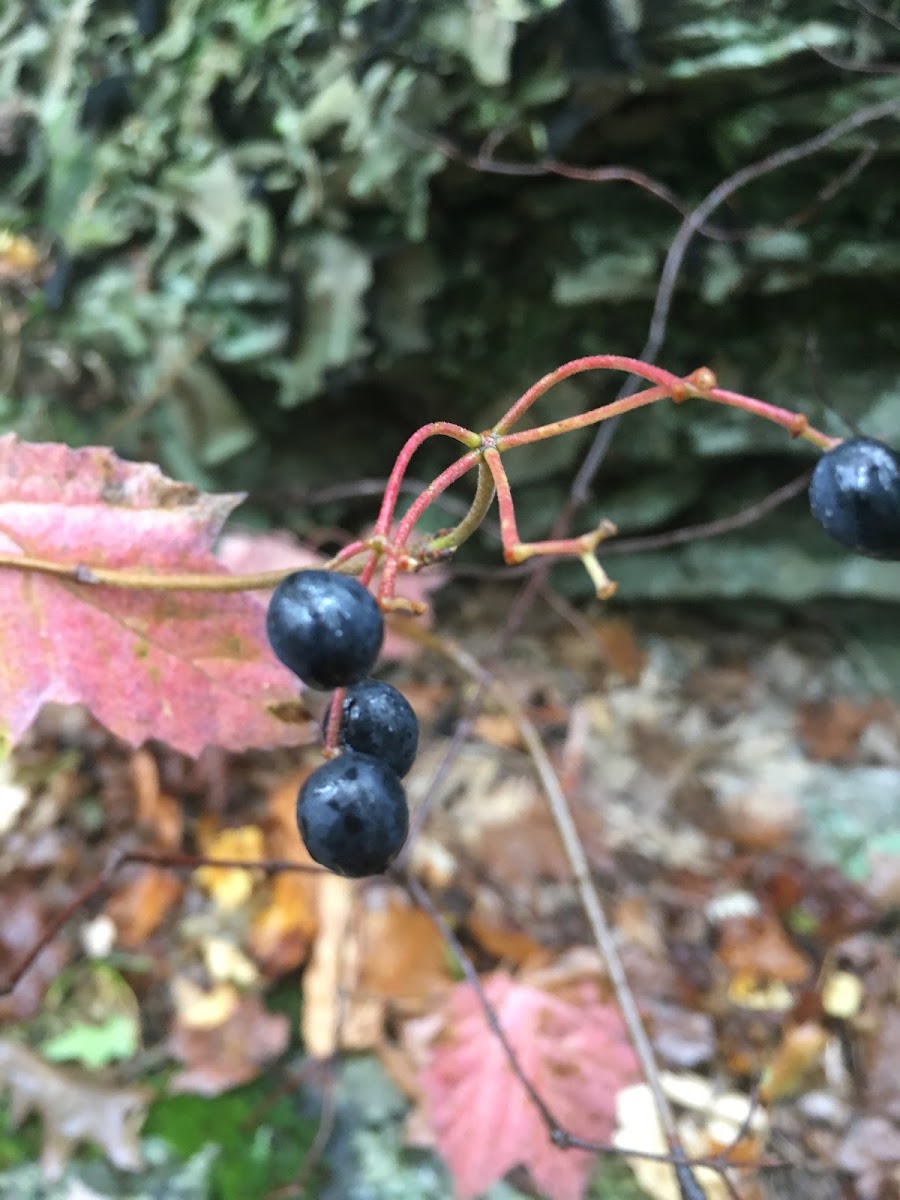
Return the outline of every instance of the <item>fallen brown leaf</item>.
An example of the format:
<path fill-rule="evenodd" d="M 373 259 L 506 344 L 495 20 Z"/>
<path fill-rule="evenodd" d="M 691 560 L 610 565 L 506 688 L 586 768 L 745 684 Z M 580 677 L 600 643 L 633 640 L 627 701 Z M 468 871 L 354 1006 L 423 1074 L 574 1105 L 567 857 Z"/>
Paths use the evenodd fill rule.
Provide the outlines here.
<path fill-rule="evenodd" d="M 438 929 L 427 914 L 411 906 L 399 892 L 380 893 L 373 890 L 364 895 L 359 927 L 359 952 L 360 960 L 358 989 L 361 994 L 389 1002 L 405 1016 L 425 1012 L 441 998 L 453 981 L 445 944 Z"/>
<path fill-rule="evenodd" d="M 258 998 L 252 995 L 241 998 L 225 1021 L 211 1028 L 194 1028 L 176 1021 L 169 1035 L 168 1045 L 169 1053 L 185 1067 L 170 1082 L 170 1091 L 213 1096 L 251 1081 L 258 1076 L 263 1067 L 285 1051 L 289 1038 L 289 1021 L 285 1015 L 269 1013 Z"/>
<path fill-rule="evenodd" d="M 639 681 L 646 662 L 646 656 L 638 641 L 634 627 L 630 621 L 618 619 L 595 622 L 593 626 L 607 666 L 627 683 L 634 684 Z"/>
<path fill-rule="evenodd" d="M 352 992 L 357 982 L 358 950 L 356 933 L 352 926 L 354 894 L 354 884 L 346 878 L 330 874 L 323 876 L 317 894 L 318 935 L 302 980 L 303 1003 L 301 1023 L 303 1040 L 307 1053 L 314 1058 L 328 1058 L 339 1048 L 369 1049 L 376 1044 L 380 1035 L 382 1005 L 378 999 L 355 1005 L 341 998 Z"/>
<path fill-rule="evenodd" d="M 184 890 L 183 881 L 169 871 L 155 867 L 144 867 L 134 878 L 117 889 L 106 904 L 106 912 L 116 926 L 117 940 L 122 946 L 131 949 L 141 945 L 160 925 L 171 910 L 179 902 Z"/>
<path fill-rule="evenodd" d="M 141 749 L 134 752 L 131 759 L 131 772 L 136 794 L 136 818 L 139 824 L 155 835 L 155 842 L 162 849 L 174 850 L 180 847 L 183 829 L 183 807 L 175 798 L 161 791 L 159 773 L 156 761 L 148 751 Z"/>
<path fill-rule="evenodd" d="M 522 743 L 519 725 L 504 713 L 483 713 L 475 720 L 474 731 L 476 736 L 482 740 L 498 747 L 509 749 L 516 749 L 521 747 Z"/>
<path fill-rule="evenodd" d="M 318 885 L 318 877 L 292 872 L 286 872 L 273 876 L 264 906 L 255 915 L 249 934 L 248 949 L 269 976 L 277 977 L 297 968 L 305 961 L 317 933 L 318 923 L 316 896 Z"/>
<path fill-rule="evenodd" d="M 789 1025 L 773 1058 L 765 1071 L 760 1088 L 760 1099 L 765 1103 L 771 1103 L 795 1094 L 808 1085 L 814 1073 L 821 1068 L 822 1060 L 828 1040 L 828 1035 L 821 1025 L 815 1022 L 805 1022 L 798 1025 Z"/>
<path fill-rule="evenodd" d="M 811 964 L 790 942 L 776 918 L 771 914 L 763 912 L 756 916 L 734 917 L 722 921 L 719 926 L 720 939 L 717 950 L 718 957 L 731 973 L 755 975 L 764 981 L 775 981 L 790 985 L 803 983 L 810 976 Z"/>
<path fill-rule="evenodd" d="M 2 916 L 0 923 L 0 979 L 6 981 L 21 959 L 35 944 L 51 915 L 43 906 L 38 888 L 29 884 L 26 878 L 5 881 Z M 70 958 L 71 950 L 63 936 L 51 940 L 17 982 L 12 991 L 0 997 L 0 1020 L 26 1020 L 37 1012 L 47 989 Z"/>
<path fill-rule="evenodd" d="M 817 761 L 838 763 L 851 761 L 855 758 L 860 738 L 867 726 L 874 721 L 891 714 L 891 705 L 886 700 L 876 700 L 862 703 L 847 697 L 836 697 L 825 701 L 802 704 L 797 711 L 797 730 L 807 755 Z"/>

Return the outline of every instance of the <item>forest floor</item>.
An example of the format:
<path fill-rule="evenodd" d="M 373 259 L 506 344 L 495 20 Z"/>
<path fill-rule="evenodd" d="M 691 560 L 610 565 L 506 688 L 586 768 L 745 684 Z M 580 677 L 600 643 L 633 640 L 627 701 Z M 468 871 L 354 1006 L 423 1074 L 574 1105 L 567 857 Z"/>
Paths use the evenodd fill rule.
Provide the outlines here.
<path fill-rule="evenodd" d="M 111 737 L 80 709 L 49 709 L 2 769 L 0 784 L 0 970 L 6 975 L 49 922 L 80 897 L 85 900 L 0 1005 L 0 1197 L 46 1200 L 163 1196 L 197 1200 L 448 1198 L 505 1171 L 490 1128 L 474 1126 L 452 1063 L 434 1057 L 458 1027 L 472 1032 L 476 1096 L 506 1095 L 519 1087 L 479 1010 L 460 1016 L 464 951 L 554 1110 L 565 1113 L 564 1074 L 578 1068 L 516 1023 L 508 998 L 542 993 L 598 1014 L 578 1052 L 608 1065 L 592 1136 L 640 1151 L 661 1149 L 651 1098 L 622 1042 L 609 974 L 595 946 L 515 708 L 537 729 L 562 786 L 690 1154 L 711 1157 L 737 1137 L 732 1159 L 773 1165 L 729 1175 L 740 1200 L 780 1196 L 880 1200 L 900 1194 L 900 1007 L 896 920 L 900 896 L 900 703 L 882 690 L 876 663 L 803 620 L 725 627 L 720 614 L 543 613 L 490 662 L 512 590 L 477 587 L 438 597 L 440 638 L 455 639 L 505 684 L 514 703 L 483 696 L 466 741 L 446 757 L 478 685 L 439 649 L 398 640 L 387 674 L 411 700 L 423 728 L 419 759 L 407 783 L 415 833 L 408 869 L 454 932 L 451 945 L 397 879 L 356 882 L 308 872 L 130 863 L 88 896 L 115 855 L 133 852 L 308 864 L 293 821 L 297 785 L 318 760 L 316 713 L 306 750 L 234 755 L 209 750 L 196 763 L 154 742 L 136 751 Z M 587 1185 L 591 1197 L 679 1200 L 667 1167 L 608 1155 Z M 521 1154 L 530 1167 L 483 1192 L 493 1200 L 536 1193 L 532 1181 L 565 1153 L 547 1145 Z M 510 1098 L 511 1138 L 535 1139 L 534 1111 Z M 709 1200 L 728 1195 L 718 1174 L 700 1175 Z M 555 1196 L 573 1195 L 578 1180 L 560 1168 Z"/>

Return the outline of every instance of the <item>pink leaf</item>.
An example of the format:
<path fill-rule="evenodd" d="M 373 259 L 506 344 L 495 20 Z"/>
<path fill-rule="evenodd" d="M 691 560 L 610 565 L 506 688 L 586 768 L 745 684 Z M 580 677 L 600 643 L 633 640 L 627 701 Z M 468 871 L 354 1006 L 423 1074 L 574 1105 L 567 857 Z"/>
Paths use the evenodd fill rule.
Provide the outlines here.
<path fill-rule="evenodd" d="M 466 1200 L 481 1194 L 516 1166 L 524 1165 L 537 1189 L 552 1200 L 581 1200 L 593 1162 L 593 1154 L 553 1146 L 542 1118 L 511 1069 L 501 1044 L 488 1025 L 474 990 L 467 984 L 456 987 L 445 1011 L 445 1026 L 423 1075 L 426 1110 L 439 1149 L 452 1172 L 458 1196 Z M 598 1002 L 589 986 L 579 1004 L 517 982 L 502 972 L 483 980 L 484 991 L 526 1075 L 564 1131 L 600 1142 L 608 1141 L 614 1129 L 616 1093 L 637 1078 L 637 1064 L 616 1009 Z"/>
<path fill-rule="evenodd" d="M 85 583 L 4 567 L 0 571 L 0 720 L 12 742 L 18 740 L 46 702 L 82 703 L 113 732 L 135 746 L 153 737 L 193 756 L 211 744 L 230 749 L 271 746 L 299 740 L 303 729 L 278 721 L 267 706 L 296 700 L 299 686 L 273 656 L 265 638 L 263 605 L 253 594 L 128 590 Z M 106 448 L 71 449 L 60 444 L 27 444 L 10 434 L 0 438 L 0 551 L 64 563 L 165 572 L 226 574 L 210 547 L 240 496 L 200 494 L 194 487 L 168 480 L 155 465 L 125 463 Z"/>

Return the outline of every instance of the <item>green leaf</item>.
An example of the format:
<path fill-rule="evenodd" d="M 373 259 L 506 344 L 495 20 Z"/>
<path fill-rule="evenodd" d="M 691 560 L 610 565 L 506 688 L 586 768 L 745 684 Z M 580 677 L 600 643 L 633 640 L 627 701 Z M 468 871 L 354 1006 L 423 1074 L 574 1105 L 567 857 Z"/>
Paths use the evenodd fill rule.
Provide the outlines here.
<path fill-rule="evenodd" d="M 56 1062 L 75 1061 L 90 1069 L 97 1069 L 108 1065 L 113 1062 L 132 1058 L 139 1047 L 139 1031 L 136 1021 L 126 1014 L 112 1014 L 103 1024 L 77 1024 L 45 1041 L 40 1049 L 45 1058 Z"/>

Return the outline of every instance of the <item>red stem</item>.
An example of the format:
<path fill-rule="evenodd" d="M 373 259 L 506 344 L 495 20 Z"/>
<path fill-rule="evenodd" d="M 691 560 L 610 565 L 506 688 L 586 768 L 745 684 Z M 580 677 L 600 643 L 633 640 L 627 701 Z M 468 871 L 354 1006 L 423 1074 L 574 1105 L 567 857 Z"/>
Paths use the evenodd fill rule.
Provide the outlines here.
<path fill-rule="evenodd" d="M 386 486 L 382 503 L 375 527 L 375 534 L 386 538 L 391 527 L 402 481 L 414 453 L 431 436 L 447 436 L 473 449 L 479 445 L 481 440 L 479 435 L 461 426 L 449 422 L 435 421 L 423 426 L 410 436 L 398 455 Z"/>
<path fill-rule="evenodd" d="M 402 554 L 416 523 L 429 506 L 450 486 L 475 466 L 481 460 L 481 449 L 472 449 L 443 471 L 420 495 L 413 503 L 398 525 L 393 543 Z M 385 563 L 379 590 L 379 598 L 383 601 L 390 598 L 393 594 L 398 566 L 398 557 L 392 554 Z M 479 447 L 482 440 L 478 437 Z"/>
<path fill-rule="evenodd" d="M 714 387 L 703 393 L 704 398 L 730 406 L 739 408 L 783 427 L 794 437 L 802 437 L 824 450 L 829 450 L 841 442 L 842 438 L 832 438 L 810 426 L 807 418 L 802 413 L 795 413 L 772 404 L 723 389 Z"/>
<path fill-rule="evenodd" d="M 329 707 L 325 730 L 324 749 L 329 752 L 337 749 L 338 741 L 342 719 L 342 713 L 346 688 L 338 688 L 334 693 Z"/>
<path fill-rule="evenodd" d="M 516 433 L 502 435 L 496 439 L 497 449 L 502 451 L 542 440 L 589 426 L 671 396 L 671 391 L 668 387 L 657 386 L 581 414 Z"/>
<path fill-rule="evenodd" d="M 518 533 L 511 488 L 499 452 L 495 449 L 487 449 L 482 456 L 492 475 L 496 491 L 504 558 L 509 564 L 513 561 L 509 556 L 511 549 L 520 541 Z"/>
<path fill-rule="evenodd" d="M 492 429 L 493 434 L 504 434 L 522 417 L 538 398 L 560 381 L 577 374 L 599 369 L 620 370 L 646 379 L 662 388 L 664 393 L 678 399 L 683 397 L 689 385 L 686 381 L 669 372 L 633 358 L 615 355 L 593 355 L 569 361 L 540 379 L 520 397 Z"/>

